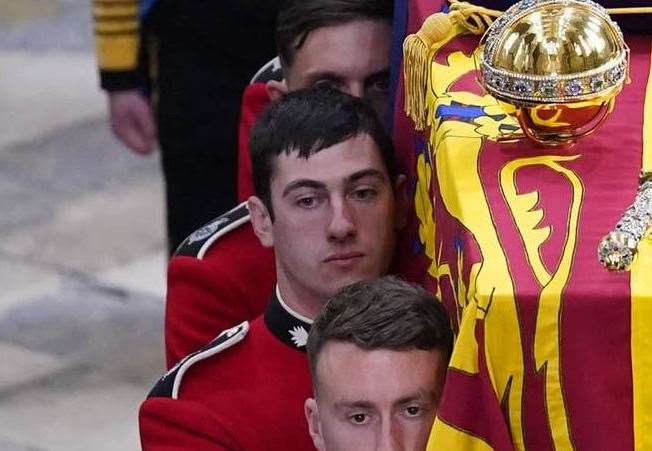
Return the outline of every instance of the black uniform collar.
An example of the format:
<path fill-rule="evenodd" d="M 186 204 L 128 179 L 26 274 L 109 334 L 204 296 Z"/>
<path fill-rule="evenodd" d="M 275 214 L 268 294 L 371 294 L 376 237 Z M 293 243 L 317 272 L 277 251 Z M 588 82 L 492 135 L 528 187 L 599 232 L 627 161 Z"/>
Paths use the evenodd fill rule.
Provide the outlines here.
<path fill-rule="evenodd" d="M 305 347 L 312 322 L 310 319 L 290 309 L 283 301 L 277 286 L 264 315 L 266 325 L 276 337 L 286 344 L 305 353 Z"/>

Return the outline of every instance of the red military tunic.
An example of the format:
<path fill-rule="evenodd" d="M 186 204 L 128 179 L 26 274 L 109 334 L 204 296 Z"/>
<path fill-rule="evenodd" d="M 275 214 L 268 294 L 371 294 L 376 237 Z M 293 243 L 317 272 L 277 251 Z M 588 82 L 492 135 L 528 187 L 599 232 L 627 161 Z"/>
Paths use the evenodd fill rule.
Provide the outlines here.
<path fill-rule="evenodd" d="M 183 359 L 158 382 L 142 405 L 139 417 L 142 446 L 144 450 L 240 450 L 244 451 L 269 450 L 314 450 L 303 411 L 304 402 L 312 393 L 308 361 L 304 348 L 310 326 L 308 320 L 293 313 L 274 295 L 264 314 L 253 321 L 244 323 L 224 332 L 201 350 Z"/>
<path fill-rule="evenodd" d="M 273 250 L 261 246 L 249 221 L 249 211 L 244 203 L 212 221 L 189 236 L 176 252 L 169 264 L 165 327 L 166 355 L 168 368 L 190 353 L 200 349 L 220 332 L 247 320 L 252 320 L 263 313 L 276 280 Z"/>
<path fill-rule="evenodd" d="M 273 249 L 262 247 L 249 221 L 249 213 L 244 203 L 195 231 L 179 248 L 169 264 L 165 327 L 166 354 L 168 368 L 185 356 L 201 348 L 221 331 L 247 320 L 255 318 L 263 312 L 276 281 Z M 394 260 L 391 273 L 398 274 L 406 280 L 414 282 L 421 280 L 422 256 L 406 250 L 410 247 L 409 236 L 399 236 L 399 250 Z"/>

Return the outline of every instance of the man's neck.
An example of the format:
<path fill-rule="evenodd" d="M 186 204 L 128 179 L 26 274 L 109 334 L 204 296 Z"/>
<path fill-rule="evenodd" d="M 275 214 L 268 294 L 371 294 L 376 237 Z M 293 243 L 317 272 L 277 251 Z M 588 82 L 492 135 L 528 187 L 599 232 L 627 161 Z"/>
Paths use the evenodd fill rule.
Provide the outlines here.
<path fill-rule="evenodd" d="M 310 322 L 319 314 L 326 302 L 322 297 L 318 296 L 306 290 L 298 290 L 279 274 L 276 288 L 279 299 L 286 309 L 295 314 Z"/>

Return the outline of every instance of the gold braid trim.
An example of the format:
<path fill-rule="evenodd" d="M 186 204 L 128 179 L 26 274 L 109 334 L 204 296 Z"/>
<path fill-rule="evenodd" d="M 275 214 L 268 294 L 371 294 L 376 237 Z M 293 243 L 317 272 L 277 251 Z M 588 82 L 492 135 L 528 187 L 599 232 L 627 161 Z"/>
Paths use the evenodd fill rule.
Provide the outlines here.
<path fill-rule="evenodd" d="M 481 7 L 466 2 L 451 0 L 449 13 L 435 13 L 427 18 L 419 31 L 406 37 L 403 45 L 404 61 L 405 96 L 405 113 L 413 120 L 416 129 L 420 131 L 424 130 L 430 125 L 430 121 L 427 102 L 427 94 L 432 60 L 436 52 L 449 37 L 454 25 L 461 25 L 471 33 L 477 35 L 483 34 L 496 17 L 500 16 L 502 12 Z"/>
<path fill-rule="evenodd" d="M 138 0 L 93 0 L 93 16 L 97 59 L 100 70 L 115 71 L 134 70 L 137 66 L 140 41 L 138 11 Z"/>

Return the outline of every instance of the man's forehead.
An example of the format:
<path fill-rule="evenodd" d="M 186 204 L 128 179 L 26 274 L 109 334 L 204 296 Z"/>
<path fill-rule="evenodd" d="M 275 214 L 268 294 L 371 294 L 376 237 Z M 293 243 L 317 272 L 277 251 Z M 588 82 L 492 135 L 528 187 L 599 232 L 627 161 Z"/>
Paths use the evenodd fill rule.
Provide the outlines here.
<path fill-rule="evenodd" d="M 437 347 L 429 350 L 425 350 L 414 347 L 398 348 L 380 346 L 368 349 L 350 341 L 333 339 L 326 342 L 321 350 L 319 360 L 320 361 L 325 357 L 326 366 L 338 367 L 341 365 L 351 366 L 352 364 L 362 366 L 369 364 L 394 367 L 394 363 L 411 360 L 418 361 L 439 361 L 438 355 L 442 352 Z"/>
<path fill-rule="evenodd" d="M 365 350 L 352 343 L 336 341 L 326 343 L 317 360 L 316 371 L 320 393 L 329 395 L 334 402 L 344 405 L 379 399 L 379 394 L 391 403 L 401 403 L 416 399 L 429 399 L 436 395 L 438 379 L 436 373 L 429 370 L 441 363 L 437 350 L 423 351 L 417 349 L 399 350 L 383 349 Z M 421 371 L 404 372 L 410 363 L 419 367 Z M 383 369 L 385 378 L 379 379 L 378 374 Z M 400 376 L 400 382 L 392 381 L 396 376 Z"/>
<path fill-rule="evenodd" d="M 367 396 L 359 392 L 348 395 L 342 395 L 342 393 L 338 393 L 333 403 L 336 408 L 349 408 L 354 407 L 369 408 L 378 407 L 379 405 L 388 403 L 395 406 L 404 405 L 416 401 L 430 401 L 437 397 L 435 387 L 431 387 L 422 385 L 415 385 L 412 389 L 397 391 L 397 393 L 381 393 L 389 396 L 375 396 L 371 395 Z"/>
<path fill-rule="evenodd" d="M 322 27 L 312 31 L 306 36 L 301 45 L 295 52 L 294 60 L 288 71 L 289 77 L 316 77 L 324 73 L 339 74 L 343 76 L 361 75 L 358 71 L 363 70 L 369 74 L 381 72 L 389 66 L 389 47 L 391 40 L 391 28 L 388 22 L 380 19 L 376 20 L 365 19 L 346 23 Z"/>
<path fill-rule="evenodd" d="M 360 134 L 329 147 L 304 156 L 297 150 L 293 150 L 279 154 L 273 161 L 272 179 L 303 177 L 336 176 L 344 178 L 364 169 L 374 169 L 386 175 L 387 170 L 381 156 L 380 151 L 374 140 L 368 134 Z"/>
<path fill-rule="evenodd" d="M 373 33 L 379 31 L 383 33 L 388 32 L 387 34 L 391 36 L 391 24 L 389 20 L 380 18 L 361 18 L 344 22 L 328 24 L 314 29 L 298 37 L 295 43 L 295 50 L 299 51 L 313 42 L 317 41 L 321 44 L 325 41 L 337 41 L 345 34 L 354 35 L 359 38 L 365 38 L 369 39 L 373 38 Z"/>

